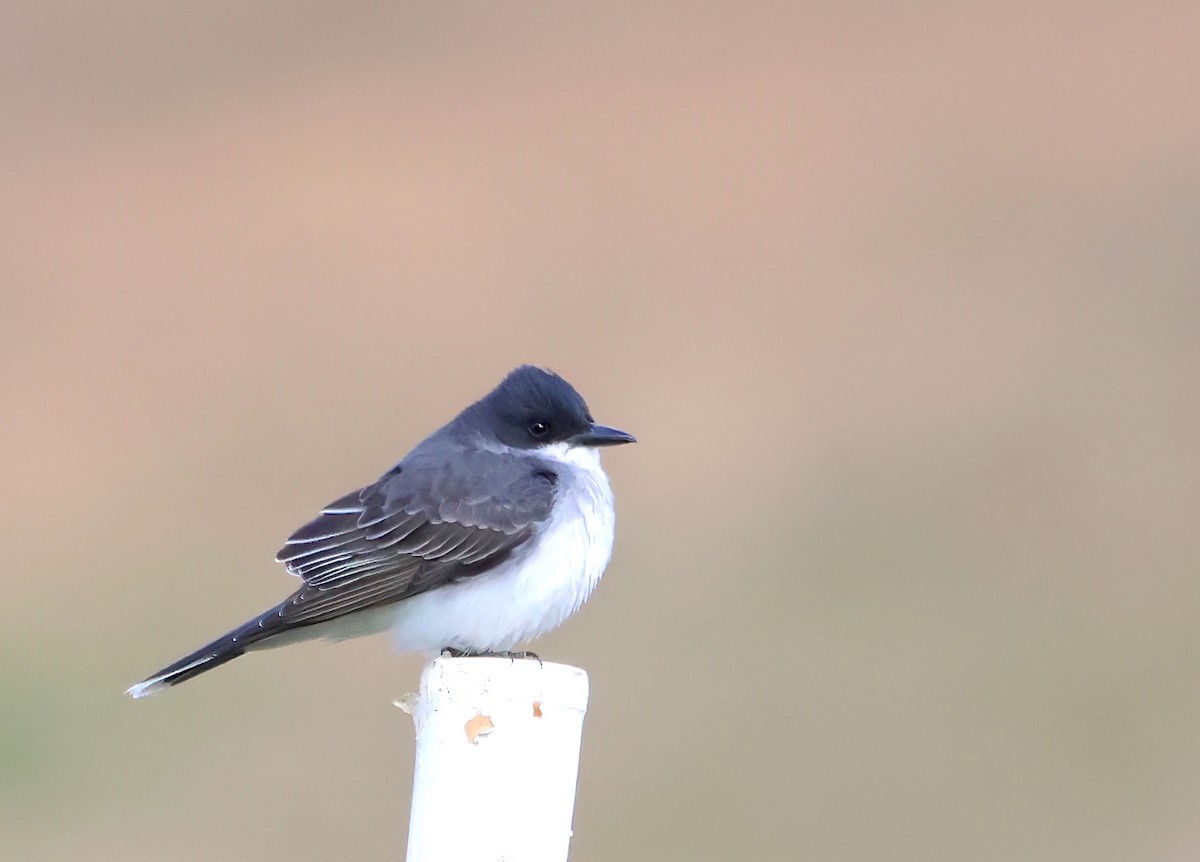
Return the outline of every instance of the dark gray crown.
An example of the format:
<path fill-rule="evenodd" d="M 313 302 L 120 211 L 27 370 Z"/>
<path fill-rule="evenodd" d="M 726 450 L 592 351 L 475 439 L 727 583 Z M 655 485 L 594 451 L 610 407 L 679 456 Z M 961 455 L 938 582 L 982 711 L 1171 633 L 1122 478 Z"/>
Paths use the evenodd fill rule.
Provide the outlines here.
<path fill-rule="evenodd" d="M 464 412 L 464 418 L 469 418 L 476 427 L 487 427 L 506 445 L 521 448 L 532 448 L 550 443 L 561 442 L 588 431 L 593 422 L 585 400 L 568 382 L 553 372 L 530 365 L 523 365 L 510 372 L 494 390 Z"/>

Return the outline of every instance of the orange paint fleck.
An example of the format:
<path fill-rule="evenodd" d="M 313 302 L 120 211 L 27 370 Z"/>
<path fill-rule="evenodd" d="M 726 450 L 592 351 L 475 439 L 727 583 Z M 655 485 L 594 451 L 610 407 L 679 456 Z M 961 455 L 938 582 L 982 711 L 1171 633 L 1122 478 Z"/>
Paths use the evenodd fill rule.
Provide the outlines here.
<path fill-rule="evenodd" d="M 464 728 L 468 741 L 472 744 L 478 744 L 478 738 L 482 736 L 486 735 L 494 730 L 494 724 L 489 716 L 478 714 L 466 722 Z"/>

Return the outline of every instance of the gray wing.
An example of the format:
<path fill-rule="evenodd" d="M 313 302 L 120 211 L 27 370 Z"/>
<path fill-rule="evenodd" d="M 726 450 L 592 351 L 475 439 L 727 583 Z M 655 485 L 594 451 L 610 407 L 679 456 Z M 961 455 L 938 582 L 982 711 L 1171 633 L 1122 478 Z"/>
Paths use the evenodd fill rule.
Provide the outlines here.
<path fill-rule="evenodd" d="M 556 486 L 555 472 L 524 459 L 482 451 L 457 453 L 456 459 L 410 457 L 373 484 L 357 490 L 326 506 L 318 517 L 295 532 L 276 556 L 289 572 L 303 579 L 305 585 L 275 611 L 284 627 L 309 625 L 404 599 L 448 583 L 488 571 L 528 541 L 539 524 L 549 517 Z"/>

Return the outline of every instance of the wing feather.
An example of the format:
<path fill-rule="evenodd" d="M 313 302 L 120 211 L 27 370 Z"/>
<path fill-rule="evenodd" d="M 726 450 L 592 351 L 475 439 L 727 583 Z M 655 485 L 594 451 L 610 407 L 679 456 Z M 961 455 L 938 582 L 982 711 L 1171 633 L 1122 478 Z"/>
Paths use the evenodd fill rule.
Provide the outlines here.
<path fill-rule="evenodd" d="M 455 459 L 411 456 L 376 482 L 328 504 L 318 516 L 291 535 L 276 556 L 289 572 L 301 578 L 305 585 L 277 609 L 278 623 L 286 627 L 308 625 L 396 601 L 487 571 L 521 547 L 550 515 L 557 477 L 543 465 L 531 465 L 529 460 L 490 451 L 459 452 Z"/>

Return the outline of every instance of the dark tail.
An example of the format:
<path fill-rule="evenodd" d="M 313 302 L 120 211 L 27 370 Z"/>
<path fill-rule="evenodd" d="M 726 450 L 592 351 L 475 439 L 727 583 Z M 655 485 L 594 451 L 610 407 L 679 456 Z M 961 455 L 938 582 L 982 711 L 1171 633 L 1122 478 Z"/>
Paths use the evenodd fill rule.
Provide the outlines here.
<path fill-rule="evenodd" d="M 171 664 L 145 680 L 129 688 L 126 693 L 133 698 L 141 698 L 186 681 L 239 657 L 253 644 L 279 632 L 278 628 L 270 627 L 270 619 L 276 612 L 272 609 L 259 617 L 249 621 L 212 642 Z"/>

